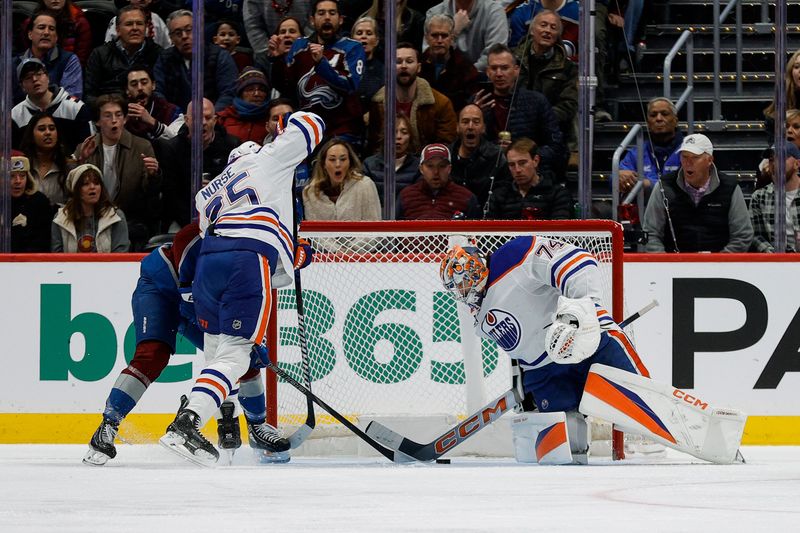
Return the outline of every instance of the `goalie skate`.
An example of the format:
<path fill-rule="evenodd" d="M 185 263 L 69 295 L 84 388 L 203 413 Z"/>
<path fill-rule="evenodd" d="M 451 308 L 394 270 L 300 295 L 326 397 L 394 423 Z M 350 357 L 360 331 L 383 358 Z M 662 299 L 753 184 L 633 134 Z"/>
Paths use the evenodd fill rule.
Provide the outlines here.
<path fill-rule="evenodd" d="M 90 448 L 85 455 L 83 459 L 84 464 L 96 466 L 103 466 L 109 459 L 113 459 L 117 454 L 114 442 L 118 432 L 118 423 L 114 422 L 109 419 L 104 417 L 100 425 L 93 435 L 89 444 Z"/>
<path fill-rule="evenodd" d="M 290 448 L 290 442 L 285 438 L 281 434 L 276 428 L 265 422 L 259 423 L 253 423 L 248 420 L 248 433 L 251 447 L 255 449 L 275 453 L 287 452 Z"/>
<path fill-rule="evenodd" d="M 219 453 L 214 447 L 202 434 L 199 429 L 200 419 L 198 415 L 192 411 L 184 408 L 188 403 L 188 398 L 182 395 L 181 406 L 174 421 L 167 427 L 167 432 L 159 441 L 162 446 L 196 464 L 203 466 L 212 466 L 219 460 Z"/>

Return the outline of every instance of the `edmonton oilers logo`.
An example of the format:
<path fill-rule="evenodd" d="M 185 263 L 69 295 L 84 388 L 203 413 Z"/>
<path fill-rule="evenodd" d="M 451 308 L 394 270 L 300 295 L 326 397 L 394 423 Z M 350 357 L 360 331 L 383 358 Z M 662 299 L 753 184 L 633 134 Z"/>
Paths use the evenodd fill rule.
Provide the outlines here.
<path fill-rule="evenodd" d="M 481 324 L 481 331 L 495 340 L 499 347 L 507 352 L 514 350 L 519 345 L 521 334 L 521 329 L 518 320 L 512 315 L 504 311 L 496 309 L 491 309 L 484 318 Z"/>

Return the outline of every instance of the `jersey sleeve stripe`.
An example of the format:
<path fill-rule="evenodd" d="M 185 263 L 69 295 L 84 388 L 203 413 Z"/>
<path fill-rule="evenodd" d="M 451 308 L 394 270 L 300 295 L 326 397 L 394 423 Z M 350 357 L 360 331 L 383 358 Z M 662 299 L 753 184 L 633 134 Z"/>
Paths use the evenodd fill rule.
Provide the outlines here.
<path fill-rule="evenodd" d="M 555 279 L 556 283 L 554 287 L 559 288 L 562 292 L 567 280 L 577 271 L 589 265 L 598 266 L 592 255 L 585 251 L 581 250 L 573 258 L 558 268 L 558 273 Z"/>
<path fill-rule="evenodd" d="M 560 268 L 563 263 L 570 260 L 573 256 L 582 252 L 584 250 L 578 249 L 574 249 L 566 254 L 562 257 L 555 261 L 550 268 L 551 276 L 551 280 L 550 282 L 551 286 L 556 287 L 558 286 L 556 279 L 556 274 Z"/>
<path fill-rule="evenodd" d="M 321 137 L 321 133 L 319 128 L 317 124 L 307 115 L 303 115 L 301 118 L 309 124 L 314 134 L 314 144 L 315 146 L 319 144 Z"/>

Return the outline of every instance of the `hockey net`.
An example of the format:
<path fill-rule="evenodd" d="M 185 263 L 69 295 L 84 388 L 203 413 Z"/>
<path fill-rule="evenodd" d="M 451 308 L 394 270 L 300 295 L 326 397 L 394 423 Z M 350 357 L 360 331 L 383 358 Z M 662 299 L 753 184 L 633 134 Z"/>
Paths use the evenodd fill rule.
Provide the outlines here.
<path fill-rule="evenodd" d="M 509 222 L 423 221 L 419 222 L 303 223 L 300 235 L 310 240 L 315 253 L 313 263 L 302 271 L 303 300 L 313 392 L 362 428 L 375 419 L 412 438 L 429 441 L 511 387 L 510 358 L 491 341 L 477 339 L 472 331 L 472 318 L 441 287 L 438 270 L 441 259 L 454 240 L 468 236 L 477 240 L 478 247 L 488 254 L 516 236 L 533 234 L 562 240 L 588 250 L 597 258 L 602 277 L 602 294 L 617 321 L 622 319 L 622 238 L 620 226 L 610 221 L 521 221 Z M 294 287 L 278 290 L 276 327 L 270 349 L 282 368 L 303 382 Z M 317 427 L 300 451 L 314 455 L 342 454 L 355 455 L 367 449 L 338 422 L 317 407 Z M 269 416 L 287 434 L 306 420 L 306 398 L 288 384 L 279 381 L 276 394 L 269 395 Z M 512 455 L 510 430 L 497 423 L 453 451 L 490 456 Z M 592 437 L 608 440 L 607 447 L 612 449 L 610 426 L 596 426 Z M 617 435 L 615 454 L 622 455 L 621 435 Z M 606 427 L 606 433 L 598 435 L 598 428 Z"/>

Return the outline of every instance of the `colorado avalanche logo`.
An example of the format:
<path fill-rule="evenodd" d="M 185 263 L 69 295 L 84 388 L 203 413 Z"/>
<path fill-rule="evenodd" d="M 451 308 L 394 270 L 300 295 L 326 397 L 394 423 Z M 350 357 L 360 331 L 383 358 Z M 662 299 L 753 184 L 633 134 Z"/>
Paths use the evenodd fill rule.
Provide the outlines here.
<path fill-rule="evenodd" d="M 484 318 L 481 324 L 481 331 L 496 341 L 499 347 L 507 352 L 513 351 L 519 344 L 521 336 L 521 328 L 517 319 L 512 315 L 504 311 L 496 309 L 491 309 Z"/>
<path fill-rule="evenodd" d="M 306 108 L 318 104 L 327 109 L 333 109 L 340 105 L 343 99 L 340 95 L 326 84 L 321 84 L 311 79 L 316 73 L 313 68 L 302 76 L 298 82 L 298 92 L 302 101 L 306 104 Z"/>

